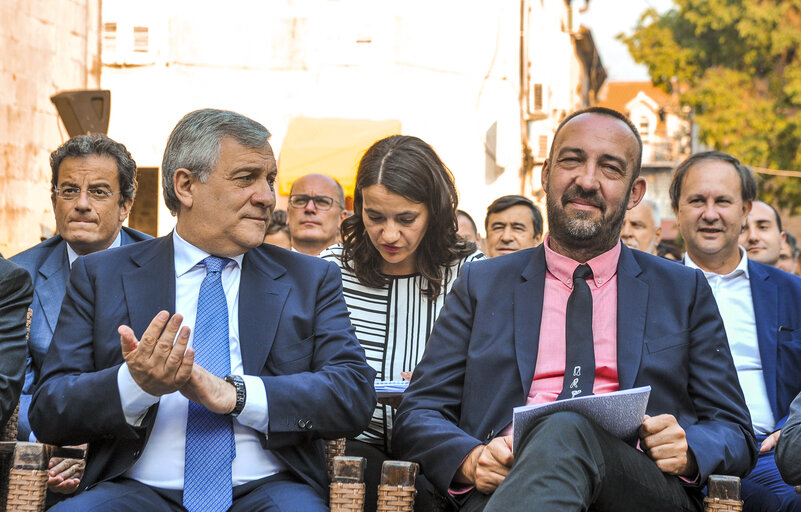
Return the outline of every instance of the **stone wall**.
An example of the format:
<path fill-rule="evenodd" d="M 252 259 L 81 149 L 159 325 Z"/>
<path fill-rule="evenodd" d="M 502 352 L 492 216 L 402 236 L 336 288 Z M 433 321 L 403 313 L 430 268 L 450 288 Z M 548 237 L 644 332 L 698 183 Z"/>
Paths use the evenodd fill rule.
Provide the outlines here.
<path fill-rule="evenodd" d="M 0 142 L 0 253 L 8 257 L 39 242 L 42 236 L 49 236 L 55 228 L 49 192 L 50 182 L 49 153 L 69 138 L 49 97 L 60 91 L 87 88 L 100 88 L 100 0 L 4 0 L 0 5 Z"/>

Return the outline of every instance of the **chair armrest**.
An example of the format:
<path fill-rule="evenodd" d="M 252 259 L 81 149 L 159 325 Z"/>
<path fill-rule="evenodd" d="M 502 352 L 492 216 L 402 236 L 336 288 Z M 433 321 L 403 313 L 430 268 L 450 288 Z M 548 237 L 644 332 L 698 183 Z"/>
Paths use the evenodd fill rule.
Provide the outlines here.
<path fill-rule="evenodd" d="M 359 457 L 336 456 L 332 462 L 333 469 L 332 481 L 330 485 L 330 512 L 347 512 L 362 511 L 364 506 L 365 487 L 364 480 L 364 474 L 366 466 L 366 459 Z"/>
<path fill-rule="evenodd" d="M 708 494 L 704 501 L 705 509 L 706 512 L 738 512 L 742 511 L 743 502 L 741 500 L 741 482 L 739 477 L 723 475 L 711 475 L 708 480 L 707 485 Z"/>

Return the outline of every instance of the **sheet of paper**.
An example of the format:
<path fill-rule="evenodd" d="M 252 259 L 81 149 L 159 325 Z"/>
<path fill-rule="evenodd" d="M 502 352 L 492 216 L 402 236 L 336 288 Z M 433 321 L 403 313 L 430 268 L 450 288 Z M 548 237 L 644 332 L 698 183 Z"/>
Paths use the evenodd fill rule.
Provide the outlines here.
<path fill-rule="evenodd" d="M 517 407 L 513 411 L 513 447 L 517 446 L 518 442 L 536 421 L 544 416 L 562 411 L 576 412 L 593 421 L 601 427 L 630 445 L 635 446 L 638 438 L 638 430 L 645 414 L 651 387 L 647 386 L 597 395 L 580 396 L 576 398 L 560 400 L 553 402 Z"/>
<path fill-rule="evenodd" d="M 402 394 L 407 388 L 410 381 L 403 380 L 399 381 L 375 381 L 375 390 L 378 398 L 396 396 Z"/>

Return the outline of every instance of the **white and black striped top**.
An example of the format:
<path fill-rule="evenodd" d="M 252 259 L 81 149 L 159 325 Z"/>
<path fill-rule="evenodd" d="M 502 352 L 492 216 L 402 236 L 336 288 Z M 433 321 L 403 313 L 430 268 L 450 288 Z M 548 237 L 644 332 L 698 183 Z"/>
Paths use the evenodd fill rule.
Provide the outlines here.
<path fill-rule="evenodd" d="M 464 263 L 484 258 L 480 250 L 452 264 L 446 273 L 443 291 L 433 303 L 421 292 L 426 280 L 419 274 L 391 277 L 389 284 L 381 288 L 368 287 L 360 283 L 355 274 L 343 267 L 340 257 L 342 250 L 340 244 L 324 250 L 320 257 L 334 262 L 341 268 L 344 296 L 357 337 L 364 349 L 367 361 L 377 372 L 376 379 L 380 381 L 401 380 L 401 371 L 412 371 L 421 358 L 434 323 L 444 303 L 445 296 L 450 290 Z M 388 453 L 390 432 L 392 423 L 392 408 L 378 404 L 369 427 L 358 439 L 381 447 Z"/>

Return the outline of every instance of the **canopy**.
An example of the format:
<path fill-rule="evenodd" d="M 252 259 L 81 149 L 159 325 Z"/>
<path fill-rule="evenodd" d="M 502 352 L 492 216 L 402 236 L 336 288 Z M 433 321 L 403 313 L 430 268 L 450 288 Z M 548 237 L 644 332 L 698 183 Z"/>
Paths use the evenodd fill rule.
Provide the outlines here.
<path fill-rule="evenodd" d="M 346 196 L 353 196 L 358 162 L 366 150 L 375 142 L 387 136 L 400 133 L 401 123 L 397 120 L 379 120 L 295 117 L 290 121 L 279 156 L 278 169 L 279 193 L 287 196 L 294 181 L 307 174 L 323 174 L 336 179 L 342 186 Z"/>

